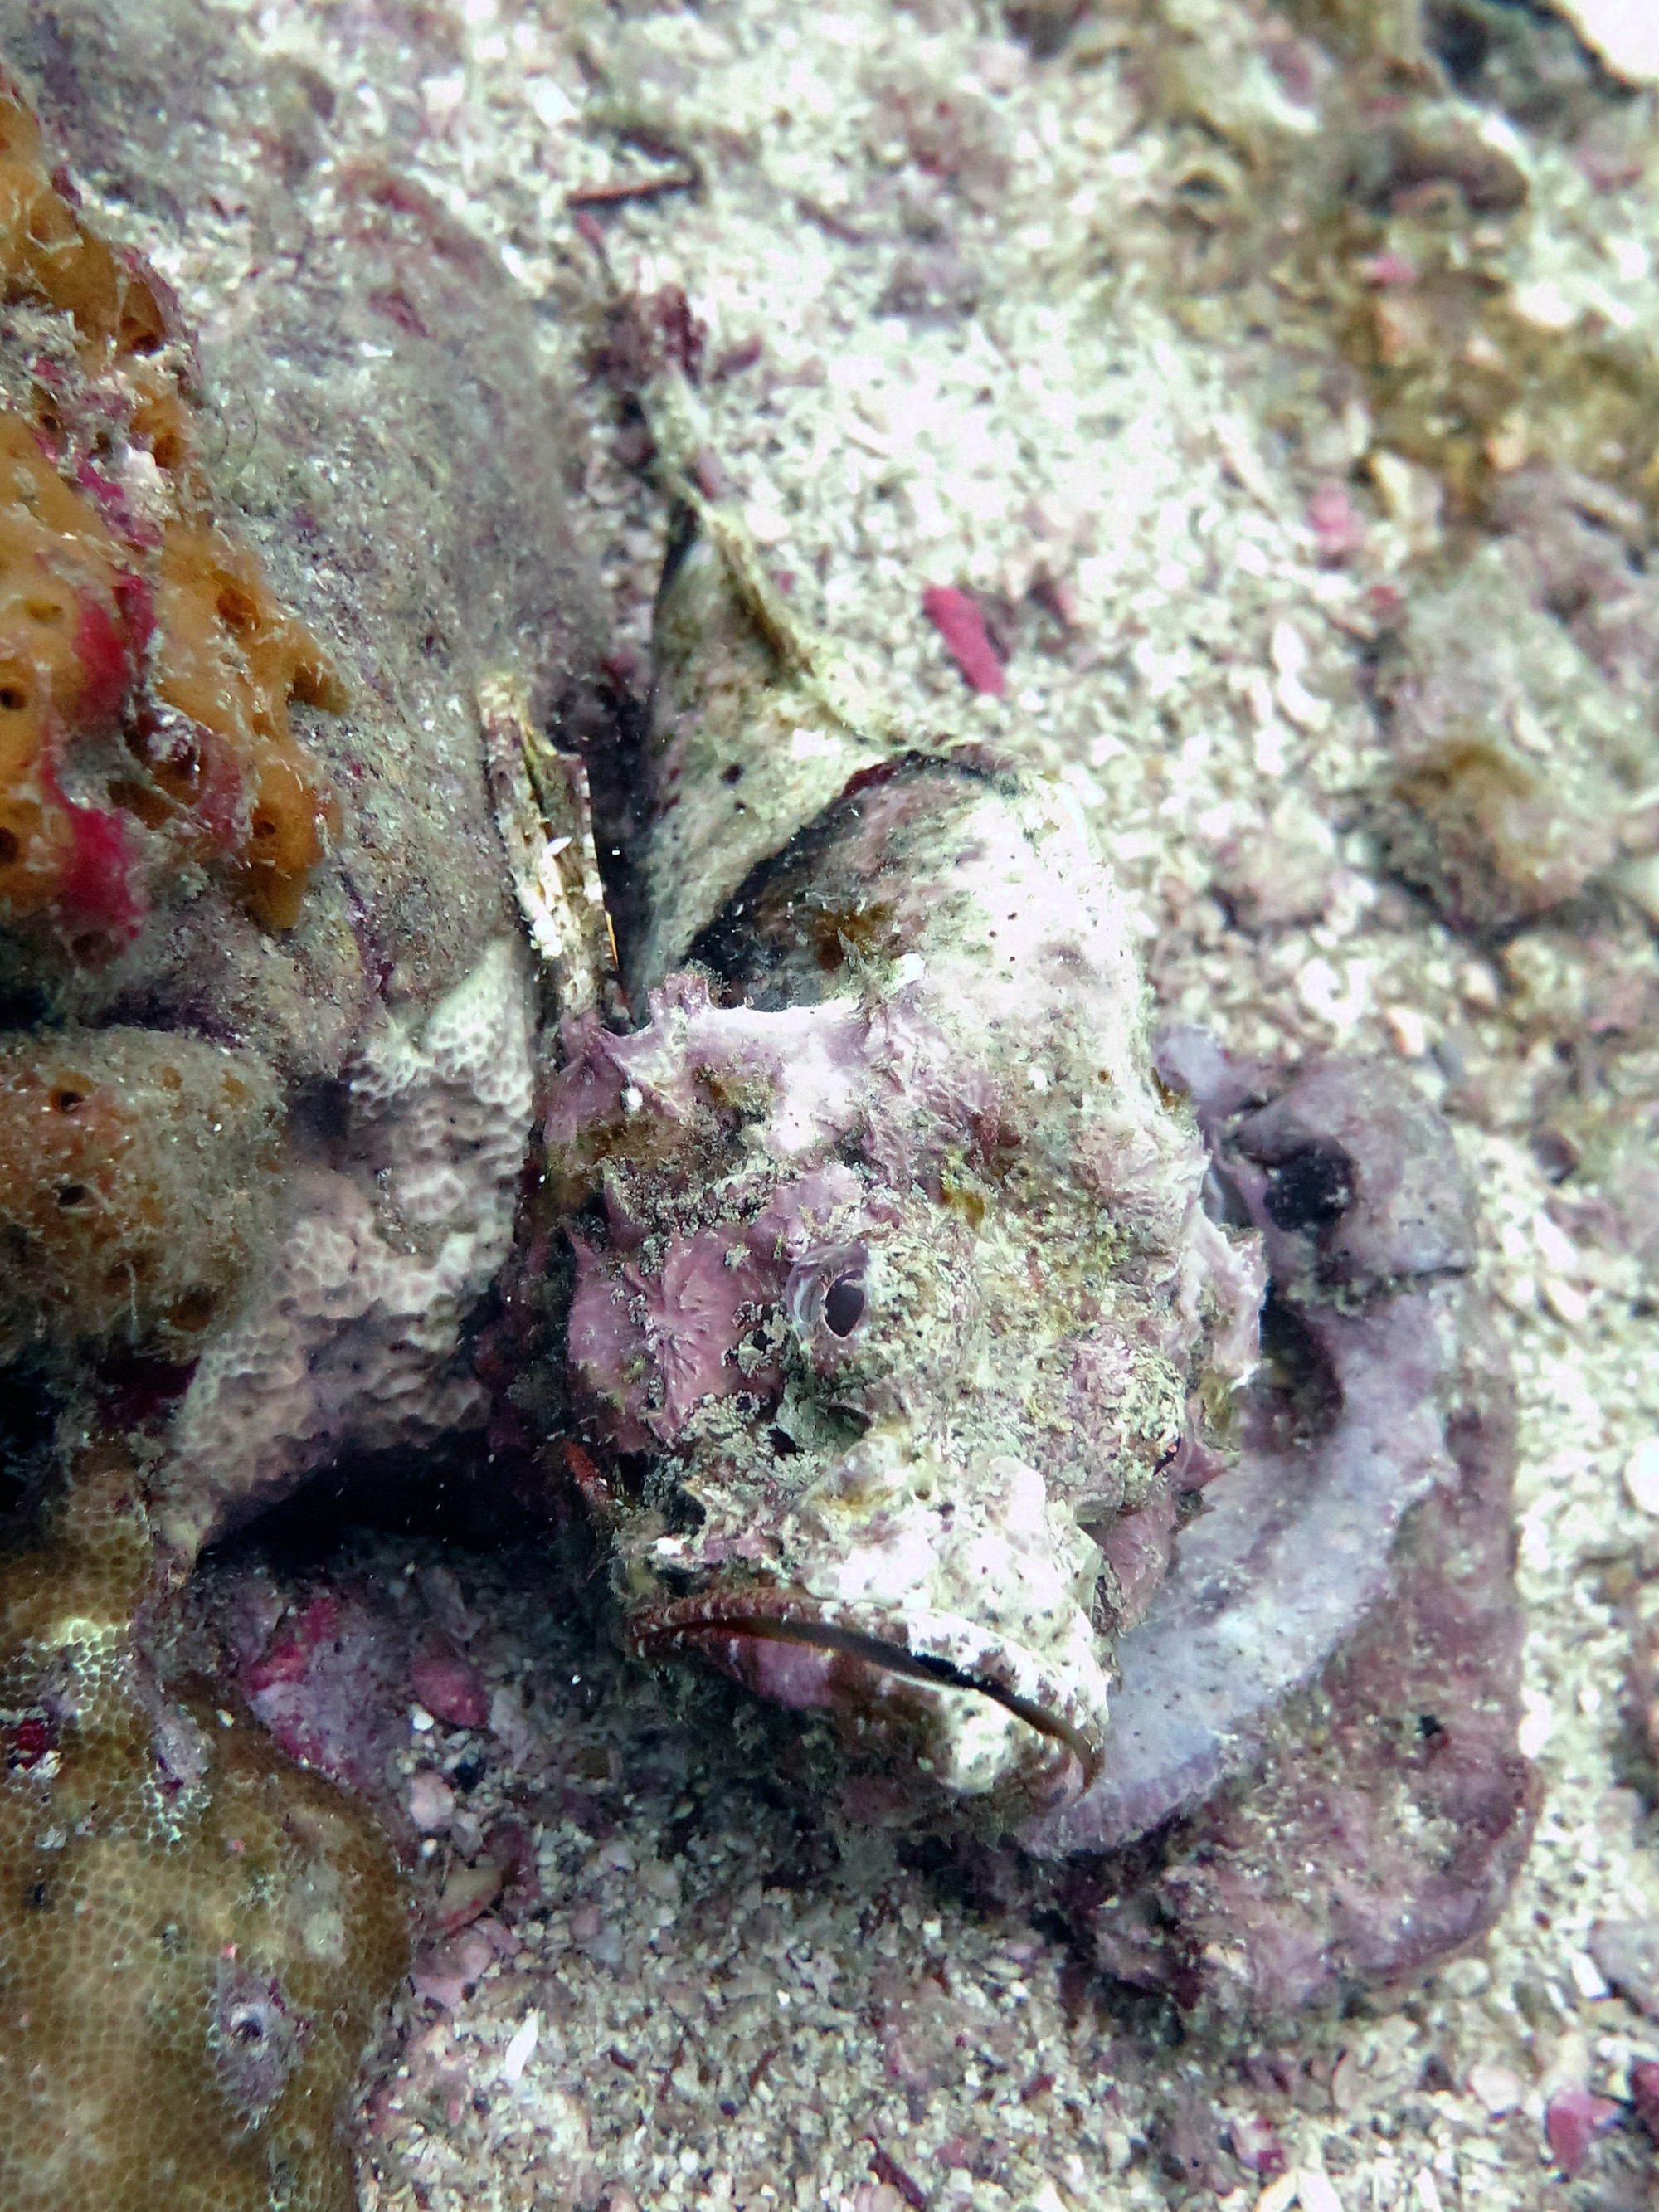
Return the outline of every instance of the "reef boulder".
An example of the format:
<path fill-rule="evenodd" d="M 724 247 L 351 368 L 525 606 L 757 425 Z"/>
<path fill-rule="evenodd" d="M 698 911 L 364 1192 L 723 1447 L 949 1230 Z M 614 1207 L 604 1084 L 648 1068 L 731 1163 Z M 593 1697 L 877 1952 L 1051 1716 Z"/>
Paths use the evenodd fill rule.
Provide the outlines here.
<path fill-rule="evenodd" d="M 1251 1389 L 1239 1463 L 1211 1488 L 1142 1624 L 1119 1644 L 1120 1682 L 1102 1778 L 1082 1802 L 1022 1835 L 1039 1856 L 1075 1855 L 1062 1887 L 1099 1964 L 1111 1974 L 1226 2017 L 1275 2015 L 1411 1975 L 1481 1936 L 1497 1916 L 1529 1840 L 1537 1782 L 1519 1749 L 1521 1618 L 1513 1577 L 1513 1413 L 1508 1374 L 1468 1274 L 1471 1250 L 1455 1159 L 1445 1127 L 1396 1071 L 1362 1062 L 1329 1062 L 1285 1078 L 1242 1068 L 1188 1035 L 1165 1042 L 1165 1073 L 1200 1099 L 1226 1203 L 1263 1230 L 1270 1267 L 1261 1370 Z"/>

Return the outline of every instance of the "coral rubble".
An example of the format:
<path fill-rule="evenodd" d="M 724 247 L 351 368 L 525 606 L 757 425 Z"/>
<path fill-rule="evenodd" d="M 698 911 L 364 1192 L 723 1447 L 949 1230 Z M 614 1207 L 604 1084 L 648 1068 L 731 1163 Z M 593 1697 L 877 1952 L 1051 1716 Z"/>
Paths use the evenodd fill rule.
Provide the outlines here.
<path fill-rule="evenodd" d="M 396 2085 L 382 2082 L 362 2142 L 365 2200 L 1155 2202 L 1164 2180 L 1378 2201 L 1477 2188 L 1482 2112 L 1571 2177 L 1625 2152 L 1659 2070 L 1607 1984 L 1640 2002 L 1649 1923 L 1586 1942 L 1586 1901 L 1626 1865 L 1613 1799 L 1574 1807 L 1608 1669 L 1593 1594 L 1549 1564 L 1612 1510 L 1585 1505 L 1607 1416 L 1558 1335 L 1656 1249 L 1650 1036 L 1655 371 L 1571 248 L 1534 257 L 1547 194 L 1636 135 L 1559 15 L 1500 0 L 1008 6 L 1030 53 L 927 5 L 836 16 L 864 137 L 847 155 L 839 112 L 763 178 L 791 128 L 776 84 L 684 155 L 682 239 L 751 193 L 797 206 L 842 295 L 809 356 L 787 318 L 718 362 L 762 368 L 763 476 L 860 389 L 871 468 L 753 540 L 715 489 L 732 416 L 686 445 L 641 398 L 680 511 L 657 605 L 656 669 L 640 784 L 595 855 L 584 798 L 632 764 L 576 755 L 590 626 L 563 520 L 559 447 L 516 285 L 563 310 L 658 190 L 584 177 L 518 83 L 554 34 L 533 12 L 0 0 L 0 42 L 18 58 L 84 195 L 20 131 L 33 196 L 0 331 L 0 642 L 33 653 L 0 757 L 25 870 L 0 918 L 0 1388 L 93 1381 L 147 1408 L 140 1486 L 131 1451 L 83 1460 L 40 1547 L 0 1564 L 0 2005 L 15 1960 L 42 1992 L 20 2025 L 46 2052 L 9 2126 L 0 2122 L 0 2194 L 99 2212 L 129 2185 L 140 2202 L 346 2207 L 349 2160 L 333 2132 L 386 1990 L 399 1977 L 395 1877 L 368 1822 L 420 1852 L 428 1913 Z M 304 1492 L 279 1523 L 303 1544 L 383 1452 L 405 1482 L 457 1472 L 501 1516 L 590 1508 L 627 1645 L 592 1654 L 568 1561 L 535 1553 L 466 1575 L 433 1546 L 345 1539 L 316 1571 L 198 1555 L 333 1468 L 325 1504 Z M 1555 1696 L 1583 1866 L 1527 1888 L 1484 1959 L 1390 1995 L 1481 1942 L 1524 1856 L 1547 1702 L 1520 1692 L 1508 1376 L 1482 1304 L 1492 1276 L 1574 1428 L 1526 1524 L 1532 1588 L 1580 1602 L 1592 1656 L 1528 1662 Z M 1092 583 L 1056 580 L 1097 520 L 1051 525 L 1056 453 L 1114 441 Z M 1094 295 L 1032 301 L 1067 257 L 1151 252 L 1117 292 L 1116 349 L 1081 349 Z M 822 647 L 791 607 L 856 604 L 902 718 Z M 1187 1018 L 1215 1024 L 1258 1060 L 1188 1039 L 1149 1067 L 1139 948 Z M 131 2182 L 93 2160 L 140 2099 L 184 2118 Z M 587 459 L 637 573 L 659 544 L 655 497 Z M 685 34 L 724 101 L 721 42 L 751 11 L 672 12 L 627 41 Z M 624 1035 L 596 859 L 645 910 L 621 947 L 639 1021 Z M 541 1067 L 509 872 L 564 1017 Z M 212 1691 L 181 1681 L 167 1572 L 189 1567 Z M 648 307 L 691 375 L 707 334 L 671 283 Z M 181 1899 L 150 1959 L 120 1915 L 165 1879 Z M 606 130 L 656 159 L 650 82 L 607 111 Z M 483 178 L 514 284 L 453 212 Z M 1436 1100 L 1491 1186 L 1477 1218 Z M 1192 375 L 1195 333 L 1257 375 Z M 273 732 L 277 817 L 246 766 Z M 758 265 L 727 296 L 788 295 Z"/>

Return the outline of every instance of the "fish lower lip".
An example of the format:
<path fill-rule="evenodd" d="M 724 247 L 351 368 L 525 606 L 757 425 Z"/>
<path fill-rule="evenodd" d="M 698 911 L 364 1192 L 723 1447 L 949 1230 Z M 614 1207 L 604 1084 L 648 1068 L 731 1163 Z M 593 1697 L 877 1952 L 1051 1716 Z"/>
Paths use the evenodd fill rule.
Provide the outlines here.
<path fill-rule="evenodd" d="M 964 1669 L 952 1662 L 858 1627 L 825 1618 L 804 1602 L 787 1601 L 775 1610 L 749 1601 L 702 1598 L 671 1603 L 635 1616 L 629 1638 L 636 1656 L 654 1661 L 696 1655 L 775 1702 L 806 1706 L 838 1703 L 816 1684 L 800 1683 L 789 1668 L 756 1664 L 766 1647 L 796 1647 L 803 1655 L 838 1656 L 849 1672 L 866 1670 L 872 1681 L 884 1676 L 899 1685 L 978 1695 L 1004 1709 L 1051 1746 L 1053 1753 L 1038 1793 L 1051 1804 L 1069 1802 L 1090 1785 L 1103 1762 L 1100 1739 L 1046 1704 L 1015 1691 L 994 1677 Z"/>

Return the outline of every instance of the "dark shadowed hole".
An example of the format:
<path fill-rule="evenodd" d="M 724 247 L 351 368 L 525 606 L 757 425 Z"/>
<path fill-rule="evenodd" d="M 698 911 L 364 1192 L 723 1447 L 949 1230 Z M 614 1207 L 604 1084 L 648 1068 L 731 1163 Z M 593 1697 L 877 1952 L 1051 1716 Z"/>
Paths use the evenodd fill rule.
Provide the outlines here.
<path fill-rule="evenodd" d="M 45 1378 L 14 1366 L 0 1369 L 0 1531 L 24 1525 L 31 1514 L 33 1501 L 52 1464 L 52 1446 L 61 1401 Z"/>
<path fill-rule="evenodd" d="M 1479 76 L 1491 53 L 1492 40 L 1487 27 L 1469 8 L 1454 4 L 1432 6 L 1427 12 L 1428 42 L 1458 91 L 1467 91 Z"/>
<path fill-rule="evenodd" d="M 862 1317 L 866 1304 L 866 1295 L 861 1281 L 851 1275 L 840 1278 L 830 1285 L 825 1296 L 824 1316 L 826 1325 L 835 1335 L 844 1338 L 850 1334 Z"/>
<path fill-rule="evenodd" d="M 1261 1317 L 1261 1364 L 1251 1386 L 1245 1425 L 1257 1448 L 1277 1451 L 1304 1449 L 1328 1434 L 1340 1415 L 1343 1396 L 1325 1352 L 1294 1308 L 1270 1285 Z"/>
<path fill-rule="evenodd" d="M 360 1530 L 434 1540 L 465 1551 L 489 1551 L 523 1542 L 526 1534 L 524 1511 L 480 1441 L 471 1449 L 465 1441 L 412 1466 L 407 1454 L 356 1455 L 313 1477 L 291 1496 L 213 1548 L 233 1559 L 246 1551 L 265 1555 L 283 1568 L 300 1571 L 330 1559 Z"/>
<path fill-rule="evenodd" d="M 1354 1188 L 1352 1166 L 1346 1154 L 1334 1146 L 1310 1146 L 1270 1171 L 1262 1204 L 1273 1224 L 1284 1231 L 1305 1231 L 1322 1228 L 1340 1217 L 1352 1202 Z"/>

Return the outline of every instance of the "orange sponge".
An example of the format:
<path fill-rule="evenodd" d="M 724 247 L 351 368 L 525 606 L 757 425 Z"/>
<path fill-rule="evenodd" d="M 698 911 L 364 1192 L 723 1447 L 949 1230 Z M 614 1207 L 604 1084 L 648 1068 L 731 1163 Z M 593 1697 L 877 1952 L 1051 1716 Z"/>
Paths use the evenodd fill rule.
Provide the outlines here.
<path fill-rule="evenodd" d="M 283 929 L 297 921 L 307 878 L 339 823 L 337 805 L 288 721 L 290 702 L 339 712 L 346 696 L 325 653 L 217 521 L 196 458 L 196 421 L 187 387 L 188 354 L 161 283 L 91 230 L 46 167 L 39 125 L 15 90 L 0 82 L 0 296 L 62 319 L 57 349 L 44 343 L 23 363 L 35 398 L 31 416 L 0 406 L 0 924 L 53 923 L 79 957 L 94 958 L 133 933 L 155 894 L 185 868 L 213 865 L 231 876 L 260 920 Z"/>

